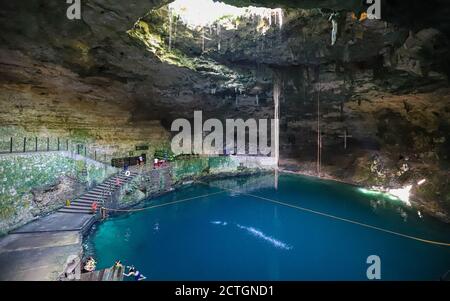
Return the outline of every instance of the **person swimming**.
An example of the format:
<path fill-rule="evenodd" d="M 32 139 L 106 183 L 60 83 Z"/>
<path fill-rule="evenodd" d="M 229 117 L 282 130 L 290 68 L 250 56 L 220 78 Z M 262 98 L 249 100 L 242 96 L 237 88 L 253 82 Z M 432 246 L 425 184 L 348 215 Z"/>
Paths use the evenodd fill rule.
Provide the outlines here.
<path fill-rule="evenodd" d="M 134 280 L 137 281 L 141 281 L 146 279 L 146 277 L 139 272 L 134 266 L 129 266 L 126 268 L 130 269 L 128 271 L 128 273 L 123 273 L 124 276 L 129 277 L 134 277 Z"/>
<path fill-rule="evenodd" d="M 122 268 L 123 266 L 123 265 L 120 260 L 117 260 L 114 265 L 114 268 Z"/>
<path fill-rule="evenodd" d="M 93 257 L 89 256 L 86 262 L 86 263 L 83 268 L 84 272 L 91 272 L 95 270 L 96 266 L 96 262 Z"/>

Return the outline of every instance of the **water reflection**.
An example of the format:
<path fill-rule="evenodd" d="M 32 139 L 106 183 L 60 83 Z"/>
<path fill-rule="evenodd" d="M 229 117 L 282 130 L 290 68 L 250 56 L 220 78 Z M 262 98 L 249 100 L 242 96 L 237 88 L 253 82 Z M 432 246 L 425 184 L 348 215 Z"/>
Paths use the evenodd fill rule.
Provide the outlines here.
<path fill-rule="evenodd" d="M 291 250 L 294 248 L 293 247 L 284 242 L 281 241 L 277 239 L 267 235 L 261 231 L 253 227 L 243 226 L 239 224 L 233 224 L 238 228 L 244 230 L 253 236 L 254 236 L 272 244 L 275 247 L 281 249 L 287 250 Z M 228 224 L 228 222 L 220 221 L 211 221 L 211 224 L 225 226 L 229 225 Z"/>

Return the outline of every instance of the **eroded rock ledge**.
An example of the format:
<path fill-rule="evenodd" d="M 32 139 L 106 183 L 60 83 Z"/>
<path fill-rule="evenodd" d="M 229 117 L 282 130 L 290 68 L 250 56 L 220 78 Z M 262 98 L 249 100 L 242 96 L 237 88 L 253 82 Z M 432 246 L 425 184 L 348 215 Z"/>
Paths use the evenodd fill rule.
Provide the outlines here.
<path fill-rule="evenodd" d="M 192 118 L 194 109 L 203 109 L 205 117 L 242 118 L 267 118 L 272 116 L 273 74 L 283 79 L 281 156 L 304 171 L 314 172 L 316 137 L 316 102 L 319 88 L 322 104 L 324 172 L 335 178 L 368 186 L 376 185 L 399 187 L 426 178 L 426 184 L 414 191 L 415 200 L 432 212 L 446 214 L 450 212 L 449 161 L 450 146 L 449 103 L 448 5 L 444 1 L 394 2 L 383 3 L 383 21 L 360 20 L 361 1 L 226 0 L 225 2 L 241 6 L 250 4 L 285 8 L 285 23 L 282 29 L 270 29 L 265 36 L 256 35 L 257 20 L 241 20 L 238 31 L 221 31 L 222 47 L 217 51 L 217 37 L 213 30 L 202 54 L 199 33 L 193 33 L 179 24 L 172 54 L 166 53 L 168 34 L 167 1 L 82 1 L 83 21 L 68 21 L 65 15 L 66 5 L 59 0 L 29 2 L 3 1 L 0 16 L 0 131 L 2 139 L 39 136 L 64 137 L 95 146 L 112 156 L 127 154 L 141 144 L 150 144 L 149 155 L 157 148 L 167 147 L 170 137 L 169 129 L 171 121 L 178 117 Z M 331 25 L 327 19 L 332 10 L 342 13 L 336 46 L 330 46 Z M 158 39 L 158 50 L 172 61 L 165 61 L 148 48 L 149 34 Z M 345 150 L 342 135 L 346 129 L 351 137 Z M 141 36 L 130 35 L 130 29 Z"/>

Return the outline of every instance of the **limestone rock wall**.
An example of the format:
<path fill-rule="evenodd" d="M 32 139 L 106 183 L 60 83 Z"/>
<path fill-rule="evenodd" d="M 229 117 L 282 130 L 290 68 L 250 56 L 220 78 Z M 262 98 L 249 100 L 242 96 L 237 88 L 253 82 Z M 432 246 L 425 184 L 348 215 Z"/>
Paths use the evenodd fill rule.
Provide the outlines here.
<path fill-rule="evenodd" d="M 135 151 L 135 145 L 148 144 L 150 157 L 155 149 L 170 144 L 170 122 L 177 117 L 191 118 L 195 109 L 203 109 L 205 118 L 271 118 L 273 114 L 273 76 L 281 77 L 283 83 L 281 99 L 281 157 L 313 174 L 317 139 L 317 101 L 320 91 L 323 146 L 323 171 L 336 178 L 364 185 L 375 183 L 397 186 L 426 177 L 428 181 L 415 196 L 434 211 L 449 211 L 450 187 L 447 183 L 449 166 L 449 89 L 449 6 L 446 0 L 412 1 L 383 1 L 382 21 L 360 19 L 363 1 L 224 0 L 239 7 L 250 4 L 285 8 L 285 22 L 282 29 L 272 28 L 263 36 L 255 34 L 259 20 L 239 20 L 238 30 L 221 31 L 222 46 L 219 51 L 217 30 L 207 28 L 206 52 L 201 51 L 201 34 L 189 31 L 178 25 L 171 54 L 167 52 L 168 32 L 167 11 L 161 10 L 154 18 L 147 13 L 164 5 L 170 1 L 151 0 L 116 1 L 98 0 L 82 1 L 83 20 L 70 22 L 65 15 L 67 4 L 58 0 L 38 0 L 34 1 L 2 1 L 0 19 L 0 132 L 7 137 L 36 136 L 67 137 L 97 146 L 113 157 L 123 156 Z M 328 18 L 333 10 L 341 14 L 336 45 L 330 46 L 331 26 Z M 370 169 L 375 156 L 386 162 L 383 177 Z M 406 157 L 410 168 L 404 175 L 398 177 Z M 346 129 L 351 137 L 345 150 L 342 135 Z M 193 169 L 203 171 L 208 165 L 193 163 Z"/>
<path fill-rule="evenodd" d="M 46 153 L 14 154 L 0 154 L 0 233 L 5 233 L 10 230 L 26 223 L 36 217 L 50 212 L 64 205 L 67 199 L 72 200 L 94 185 L 101 182 L 109 176 L 115 173 L 115 169 L 96 162 L 90 161 L 66 152 L 50 152 Z"/>
<path fill-rule="evenodd" d="M 141 201 L 148 198 L 154 197 L 173 189 L 172 184 L 171 169 L 166 168 L 164 169 L 155 169 L 145 168 L 139 172 L 139 175 L 134 178 L 131 182 L 124 185 L 113 197 L 113 202 L 105 204 L 109 208 L 126 208 L 137 204 Z"/>
<path fill-rule="evenodd" d="M 174 161 L 172 167 L 172 172 L 174 181 L 181 181 L 184 179 L 196 178 L 202 176 L 211 176 L 223 173 L 237 173 L 247 170 L 272 170 L 276 165 L 273 157 L 263 157 L 241 156 L 221 156 L 219 157 L 203 157 Z"/>
<path fill-rule="evenodd" d="M 124 185 L 115 193 L 110 201 L 105 204 L 106 208 L 126 208 L 136 205 L 142 200 L 157 196 L 171 190 L 176 186 L 181 185 L 186 181 L 198 179 L 204 177 L 226 176 L 235 175 L 257 173 L 271 171 L 274 167 L 274 162 L 273 158 L 267 157 L 243 157 L 225 156 L 223 157 L 204 157 L 181 160 L 171 162 L 169 167 L 161 169 L 152 169 L 150 166 L 140 167 L 139 174 L 130 182 Z M 254 187 L 267 187 L 267 185 L 273 185 L 273 176 L 267 176 L 263 182 L 257 181 L 252 182 L 251 178 L 246 178 L 245 182 Z"/>

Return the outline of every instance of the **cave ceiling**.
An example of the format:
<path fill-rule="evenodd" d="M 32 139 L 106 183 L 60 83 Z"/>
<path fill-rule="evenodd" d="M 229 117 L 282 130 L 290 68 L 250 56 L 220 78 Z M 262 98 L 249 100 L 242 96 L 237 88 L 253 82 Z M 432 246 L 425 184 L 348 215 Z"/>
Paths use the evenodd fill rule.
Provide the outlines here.
<path fill-rule="evenodd" d="M 107 1 L 96 0 L 82 1 L 82 20 L 68 21 L 64 14 L 67 6 L 58 1 L 42 1 L 1 1 L 2 11 L 0 18 L 2 44 L 0 58 L 3 65 L 1 73 L 3 83 L 20 82 L 24 85 L 31 85 L 30 90 L 65 98 L 69 95 L 89 101 L 108 95 L 108 102 L 120 104 L 120 108 L 130 121 L 143 120 L 161 120 L 161 116 L 169 118 L 173 112 L 173 106 L 178 106 L 182 112 L 191 112 L 195 109 L 211 110 L 227 116 L 235 114 L 234 109 L 223 109 L 223 102 L 209 92 L 218 80 L 214 74 L 197 71 L 210 68 L 204 67 L 194 70 L 164 63 L 152 53 L 147 51 L 140 41 L 127 34 L 137 20 L 144 19 L 148 12 L 162 7 L 170 2 L 157 0 Z M 365 7 L 360 1 L 352 0 L 345 1 L 325 0 L 316 1 L 264 0 L 224 0 L 229 4 L 239 6 L 254 5 L 268 7 L 283 7 L 291 12 L 297 9 L 322 9 L 325 13 L 313 15 L 308 18 L 289 19 L 280 35 L 281 43 L 275 40 L 275 35 L 268 38 L 273 50 L 268 50 L 259 57 L 245 52 L 245 45 L 234 44 L 235 50 L 223 55 L 211 52 L 210 58 L 235 68 L 225 75 L 241 74 L 245 78 L 261 65 L 267 66 L 272 70 L 283 69 L 283 76 L 289 77 L 288 82 L 296 90 L 295 81 L 301 81 L 304 75 L 313 83 L 314 79 L 309 70 L 295 69 L 310 64 L 321 65 L 325 81 L 331 69 L 344 73 L 350 70 L 365 68 L 373 73 L 379 72 L 372 67 L 378 65 L 387 51 L 392 56 L 408 40 L 414 46 L 421 47 L 426 43 L 434 43 L 438 49 L 431 56 L 442 58 L 447 45 L 446 37 L 448 20 L 442 21 L 448 14 L 443 1 L 436 0 L 411 2 L 399 1 L 383 1 L 383 10 L 386 22 L 369 25 L 363 29 L 372 35 L 351 50 L 345 49 L 345 44 L 339 44 L 332 50 L 329 45 L 330 25 L 326 15 L 328 11 L 354 12 L 358 15 Z M 412 74 L 423 71 L 410 70 L 415 53 L 397 54 L 404 57 L 406 62 L 386 73 L 395 78 L 399 76 L 397 71 L 403 68 Z M 427 65 L 440 75 L 446 72 L 447 63 L 433 57 Z M 266 78 L 248 85 L 248 94 L 266 84 Z M 409 37 L 408 31 L 413 29 L 417 32 L 426 29 L 420 37 Z M 255 114 L 255 109 L 250 106 L 244 114 Z M 310 53 L 306 61 L 299 53 Z M 300 28 L 306 28 L 302 36 L 297 33 Z M 95 91 L 95 95 L 86 95 L 86 91 Z M 344 59 L 350 64 L 341 64 Z M 189 46 L 187 42 L 179 47 Z M 346 78 L 336 78 L 329 82 Z M 270 114 L 264 110 L 260 114 Z M 223 91 L 222 97 L 229 92 Z"/>

